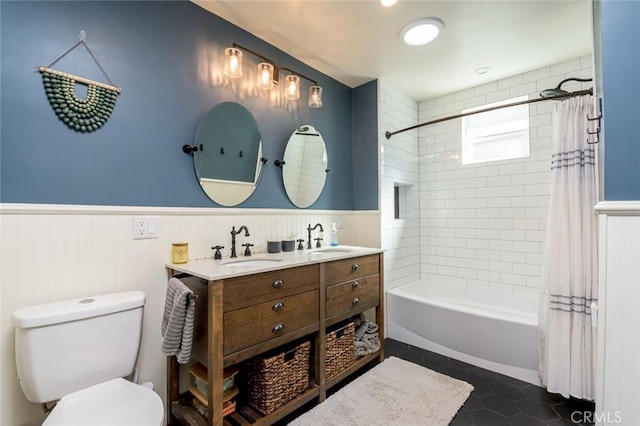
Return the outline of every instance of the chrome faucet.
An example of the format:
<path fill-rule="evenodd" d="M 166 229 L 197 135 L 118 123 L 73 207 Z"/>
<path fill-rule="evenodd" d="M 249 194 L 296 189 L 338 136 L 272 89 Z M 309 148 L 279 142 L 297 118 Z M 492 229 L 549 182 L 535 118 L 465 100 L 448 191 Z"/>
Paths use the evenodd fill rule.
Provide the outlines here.
<path fill-rule="evenodd" d="M 312 231 L 319 227 L 320 228 L 320 232 L 323 232 L 323 228 L 321 224 L 319 223 L 318 223 L 313 227 L 312 228 L 310 223 L 307 229 L 308 233 L 308 237 L 307 248 L 310 249 L 312 248 L 311 235 L 311 231 Z M 320 247 L 320 240 L 322 240 L 322 238 L 317 238 L 315 239 L 317 242 L 316 247 Z"/>
<path fill-rule="evenodd" d="M 245 235 L 246 237 L 250 236 L 250 234 L 248 228 L 244 225 L 243 224 L 236 232 L 235 226 L 232 227 L 231 235 L 232 237 L 231 258 L 235 258 L 237 257 L 236 250 L 236 235 L 240 233 L 244 230 L 245 231 Z"/>

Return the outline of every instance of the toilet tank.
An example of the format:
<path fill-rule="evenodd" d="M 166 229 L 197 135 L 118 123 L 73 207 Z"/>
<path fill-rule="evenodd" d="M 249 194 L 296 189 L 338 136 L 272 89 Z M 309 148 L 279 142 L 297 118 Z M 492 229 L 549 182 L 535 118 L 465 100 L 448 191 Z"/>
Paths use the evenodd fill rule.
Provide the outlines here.
<path fill-rule="evenodd" d="M 12 315 L 15 328 L 15 349 L 18 379 L 28 401 L 40 403 L 56 400 L 67 394 L 116 378 L 130 375 L 134 369 L 140 343 L 145 295 L 139 291 L 130 291 L 17 309 Z"/>

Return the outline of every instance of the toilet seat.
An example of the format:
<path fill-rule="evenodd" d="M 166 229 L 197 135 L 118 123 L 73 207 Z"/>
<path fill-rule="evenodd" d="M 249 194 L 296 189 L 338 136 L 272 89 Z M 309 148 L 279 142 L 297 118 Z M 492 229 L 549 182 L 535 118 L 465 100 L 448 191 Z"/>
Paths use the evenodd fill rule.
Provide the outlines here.
<path fill-rule="evenodd" d="M 67 395 L 60 399 L 43 424 L 43 426 L 115 426 L 161 426 L 164 419 L 163 405 L 160 397 L 154 391 L 121 378 L 117 378 Z"/>

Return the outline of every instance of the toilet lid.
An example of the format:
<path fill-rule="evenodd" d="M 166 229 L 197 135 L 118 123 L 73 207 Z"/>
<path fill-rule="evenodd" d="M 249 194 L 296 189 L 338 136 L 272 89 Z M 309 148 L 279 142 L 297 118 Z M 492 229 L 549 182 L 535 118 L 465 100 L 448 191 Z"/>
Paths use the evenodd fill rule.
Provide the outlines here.
<path fill-rule="evenodd" d="M 152 390 L 119 378 L 66 395 L 58 402 L 43 424 L 43 426 L 112 426 L 116 425 L 127 426 L 161 426 L 164 418 L 163 405 L 159 395 Z"/>

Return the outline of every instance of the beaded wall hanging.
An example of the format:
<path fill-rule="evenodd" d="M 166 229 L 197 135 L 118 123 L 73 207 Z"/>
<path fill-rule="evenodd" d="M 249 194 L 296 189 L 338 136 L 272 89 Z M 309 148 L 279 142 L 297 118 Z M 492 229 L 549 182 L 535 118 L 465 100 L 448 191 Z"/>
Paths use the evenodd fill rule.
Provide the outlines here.
<path fill-rule="evenodd" d="M 47 67 L 42 66 L 38 68 L 42 75 L 45 91 L 50 104 L 60 120 L 73 130 L 85 133 L 93 132 L 103 126 L 110 116 L 114 108 L 117 96 L 121 92 L 121 88 L 115 86 L 88 46 L 85 41 L 86 37 L 85 33 L 81 30 L 79 42 L 73 46 L 55 60 Z M 81 44 L 85 47 L 100 70 L 110 84 L 105 84 L 52 69 L 53 65 Z M 77 83 L 87 85 L 87 94 L 84 99 L 79 97 L 75 94 L 75 87 Z"/>

